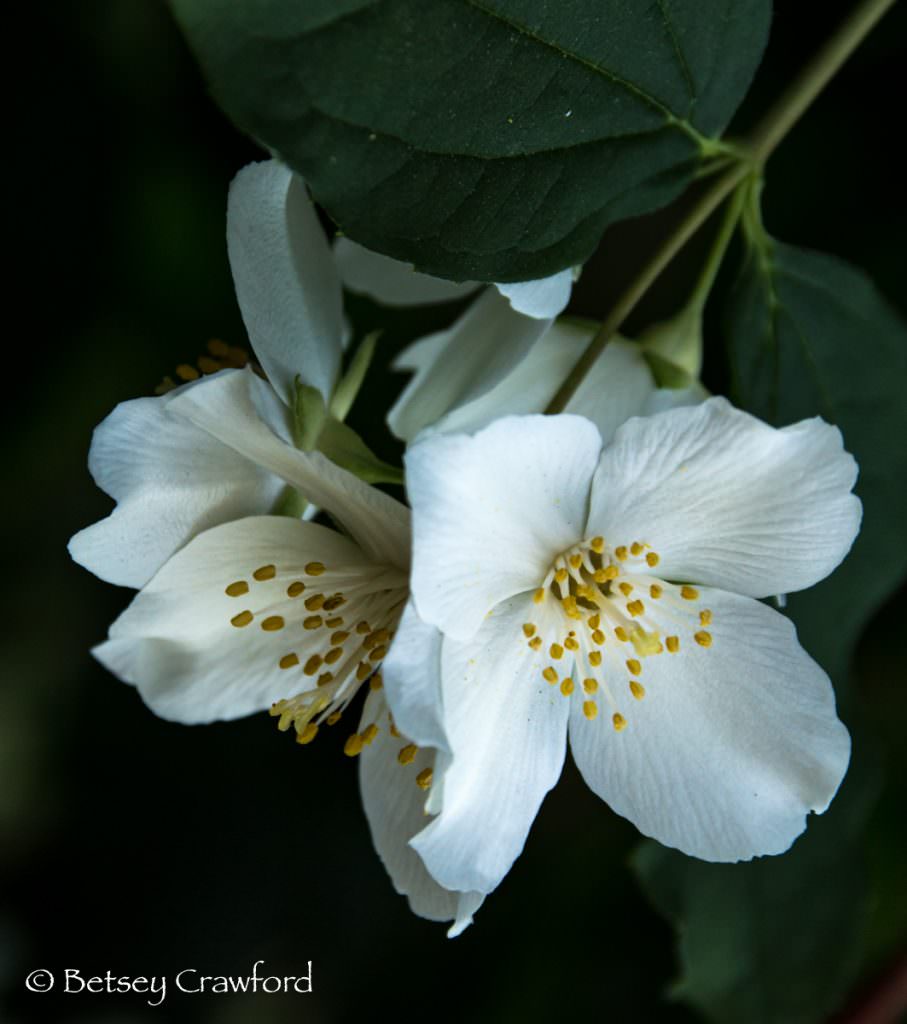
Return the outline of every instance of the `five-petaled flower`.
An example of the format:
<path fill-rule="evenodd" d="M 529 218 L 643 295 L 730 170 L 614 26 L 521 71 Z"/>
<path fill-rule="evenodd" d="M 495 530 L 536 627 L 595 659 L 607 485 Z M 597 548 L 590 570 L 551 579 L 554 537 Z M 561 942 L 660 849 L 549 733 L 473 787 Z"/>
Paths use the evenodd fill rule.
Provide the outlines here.
<path fill-rule="evenodd" d="M 474 435 L 431 436 L 411 448 L 406 461 L 415 537 L 411 590 L 420 618 L 442 631 L 435 652 L 442 683 L 433 701 L 400 710 L 397 722 L 419 742 L 441 722 L 448 746 L 438 816 L 412 841 L 432 875 L 447 889 L 489 893 L 519 853 L 542 800 L 561 772 L 568 733 L 574 758 L 589 787 L 647 835 L 708 861 L 732 861 L 784 851 L 803 829 L 807 812 L 826 809 L 846 771 L 850 746 L 827 675 L 799 646 L 792 623 L 757 598 L 807 588 L 831 572 L 847 552 L 860 526 L 860 502 L 851 492 L 857 469 L 837 430 L 816 418 L 777 430 L 715 398 L 700 405 L 627 421 L 605 448 L 593 423 L 576 416 L 505 418 Z M 402 689 L 414 666 L 392 655 L 384 676 Z M 412 616 L 397 637 L 402 650 L 428 628 Z"/>

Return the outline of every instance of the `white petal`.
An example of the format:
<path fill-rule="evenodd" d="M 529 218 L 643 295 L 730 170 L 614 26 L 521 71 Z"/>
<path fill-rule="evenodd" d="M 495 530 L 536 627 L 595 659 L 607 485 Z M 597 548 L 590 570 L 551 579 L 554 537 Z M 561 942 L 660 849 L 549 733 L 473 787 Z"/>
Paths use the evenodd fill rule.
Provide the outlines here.
<path fill-rule="evenodd" d="M 472 437 L 461 435 L 433 435 L 412 446 L 405 457 L 408 489 L 413 510 L 413 594 L 420 617 L 452 636 L 466 640 L 475 633 L 487 613 L 499 602 L 518 593 L 539 587 L 555 557 L 584 536 L 590 482 L 599 456 L 601 440 L 593 424 L 577 416 L 502 418 Z"/>
<path fill-rule="evenodd" d="M 480 287 L 476 282 L 456 282 L 416 272 L 412 266 L 368 249 L 344 237 L 337 237 L 333 249 L 335 262 L 344 287 L 353 292 L 364 294 L 386 305 L 401 306 L 441 303 L 465 297 Z"/>
<path fill-rule="evenodd" d="M 430 363 L 426 360 L 389 413 L 388 422 L 393 432 L 399 437 L 409 441 L 425 428 L 430 427 L 445 414 L 480 397 L 492 389 L 518 365 L 549 326 L 550 321 L 531 318 L 514 311 L 495 289 L 487 289 L 442 337 L 446 339 L 443 343 L 435 341 L 432 350 L 434 358 Z"/>
<path fill-rule="evenodd" d="M 407 897 L 411 908 L 416 914 L 431 920 L 451 920 L 465 928 L 471 919 L 471 909 L 464 906 L 465 914 L 460 912 L 461 898 L 468 895 L 444 889 L 431 877 L 421 859 L 408 842 L 431 821 L 424 809 L 427 793 L 415 782 L 419 773 L 433 766 L 434 752 L 420 750 L 411 763 L 403 765 L 398 760 L 398 753 L 410 742 L 406 737 L 394 738 L 390 733 L 386 707 L 379 693 L 369 693 L 362 717 L 361 729 L 372 723 L 378 724 L 378 734 L 359 756 L 360 789 L 374 844 L 397 892 Z"/>
<path fill-rule="evenodd" d="M 421 747 L 428 746 L 441 750 L 449 750 L 443 724 L 443 711 L 440 668 L 441 634 L 437 628 L 422 621 L 410 600 L 404 611 L 389 651 L 382 664 L 382 673 L 387 699 L 399 728 Z"/>
<path fill-rule="evenodd" d="M 276 160 L 252 164 L 242 169 L 232 182 L 228 199 L 227 226 L 228 252 L 240 309 L 256 356 L 279 394 L 290 405 L 296 376 L 317 389 L 328 399 L 334 386 L 340 363 L 343 333 L 342 292 L 331 250 L 302 180 Z"/>
<path fill-rule="evenodd" d="M 840 431 L 816 418 L 778 430 L 731 406 L 725 399 L 712 398 L 700 405 L 633 420 L 622 426 L 602 456 L 593 487 L 589 528 L 615 546 L 636 541 L 651 545 L 660 557 L 658 573 L 665 578 L 707 584 L 755 597 L 802 590 L 828 575 L 846 555 L 859 528 L 861 505 L 851 491 L 858 470 L 852 457 L 843 450 Z"/>
<path fill-rule="evenodd" d="M 444 776 L 443 806 L 440 815 L 411 841 L 432 875 L 446 888 L 487 893 L 497 886 L 523 848 L 529 830 L 544 797 L 559 777 L 564 759 L 569 701 L 541 679 L 542 655 L 529 648 L 521 628 L 534 605 L 524 597 L 500 607 L 471 644 L 458 644 L 445 638 L 442 659 L 446 724 L 454 759 Z"/>
<path fill-rule="evenodd" d="M 117 508 L 105 519 L 77 533 L 68 544 L 73 559 L 110 583 L 138 588 L 144 585 L 172 554 L 200 532 L 225 521 L 270 512 L 286 485 L 282 480 L 170 411 L 167 396 L 142 398 L 121 403 L 95 430 L 89 455 L 89 468 L 98 486 L 117 501 Z M 289 438 L 288 412 L 264 380 L 248 396 L 258 415 L 280 436 Z M 211 377 L 181 389 L 183 393 L 213 385 Z"/>
<path fill-rule="evenodd" d="M 172 557 L 111 626 L 109 640 L 93 650 L 101 662 L 124 681 L 136 685 L 146 703 L 160 716 L 189 724 L 236 718 L 269 707 L 274 701 L 294 695 L 313 685 L 302 669 L 310 655 L 328 650 L 324 629 L 303 630 L 302 621 L 307 615 L 303 597 L 288 598 L 287 587 L 296 580 L 332 593 L 349 587 L 350 576 L 379 579 L 383 570 L 368 562 L 360 549 L 351 541 L 329 528 L 284 517 L 253 517 L 206 530 Z M 238 580 L 248 584 L 248 592 L 231 598 L 224 588 Z M 314 579 L 304 568 L 310 562 L 321 562 L 328 570 Z M 281 657 L 295 652 L 300 664 L 287 670 L 279 667 Z M 247 610 L 255 616 L 250 623 L 239 628 L 230 620 Z M 256 570 L 272 564 L 277 573 L 262 581 L 252 576 Z M 271 631 L 263 625 L 270 616 L 282 616 L 285 626 Z"/>
<path fill-rule="evenodd" d="M 399 502 L 335 465 L 318 452 L 304 453 L 295 449 L 274 434 L 258 415 L 250 396 L 255 387 L 255 375 L 249 371 L 224 372 L 204 388 L 195 388 L 172 399 L 173 410 L 247 458 L 266 468 L 296 488 L 310 501 L 329 512 L 372 557 L 399 566 L 409 566 L 409 511 Z"/>
<path fill-rule="evenodd" d="M 847 731 L 836 716 L 833 691 L 827 676 L 800 647 L 790 620 L 753 599 L 716 591 L 702 590 L 702 604 L 713 610 L 712 645 L 707 650 L 682 637 L 680 652 L 645 658 L 641 678 L 647 693 L 641 700 L 632 699 L 622 679 L 615 687 L 616 709 L 629 723 L 619 734 L 613 730 L 608 713 L 586 721 L 577 702 L 572 709 L 570 731 L 573 756 L 589 786 L 618 813 L 632 821 L 643 833 L 688 854 L 712 861 L 733 861 L 784 851 L 804 828 L 806 813 L 826 810 L 848 766 L 850 744 Z"/>
<path fill-rule="evenodd" d="M 528 281 L 496 284 L 495 289 L 508 300 L 515 311 L 534 318 L 543 320 L 555 318 L 565 309 L 570 299 L 573 283 L 573 270 L 569 268 L 546 278 Z"/>

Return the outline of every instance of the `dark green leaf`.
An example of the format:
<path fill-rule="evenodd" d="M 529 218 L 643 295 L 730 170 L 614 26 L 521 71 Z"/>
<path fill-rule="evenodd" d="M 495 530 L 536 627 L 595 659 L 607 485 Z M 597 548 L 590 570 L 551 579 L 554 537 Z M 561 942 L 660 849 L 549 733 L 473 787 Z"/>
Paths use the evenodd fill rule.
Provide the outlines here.
<path fill-rule="evenodd" d="M 731 298 L 725 326 L 734 369 L 734 398 L 740 406 L 779 426 L 816 414 L 838 425 L 861 470 L 856 490 L 863 502 L 864 515 L 861 532 L 849 556 L 830 578 L 805 593 L 791 595 L 787 610 L 796 623 L 803 646 L 824 665 L 839 686 L 844 681 L 853 648 L 867 620 L 907 572 L 907 410 L 907 328 L 861 271 L 833 257 L 788 246 L 762 237 L 755 242 Z"/>
<path fill-rule="evenodd" d="M 679 194 L 736 109 L 760 60 L 768 32 L 771 0 L 560 0 L 256 0 L 171 0 L 220 104 L 245 129 L 298 170 L 344 232 L 359 242 L 436 274 L 457 279 L 514 280 L 542 276 L 587 259 L 609 222 L 655 208 Z"/>
<path fill-rule="evenodd" d="M 859 940 L 866 908 L 866 886 L 861 853 L 860 832 L 876 791 L 876 765 L 852 765 L 841 791 L 825 815 L 811 818 L 806 832 L 787 853 L 742 864 L 711 864 L 691 858 L 648 841 L 634 855 L 634 868 L 651 901 L 677 928 L 681 976 L 671 995 L 697 1007 L 711 1020 L 725 1024 L 815 1024 L 827 1020 L 852 982 L 858 964 Z"/>

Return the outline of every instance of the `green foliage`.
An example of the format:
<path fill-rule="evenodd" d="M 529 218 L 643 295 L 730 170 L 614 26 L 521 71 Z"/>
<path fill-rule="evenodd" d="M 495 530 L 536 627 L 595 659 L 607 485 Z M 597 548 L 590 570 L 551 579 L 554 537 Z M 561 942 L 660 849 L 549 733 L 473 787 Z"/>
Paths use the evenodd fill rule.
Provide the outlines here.
<path fill-rule="evenodd" d="M 834 257 L 777 243 L 751 224 L 749 254 L 727 309 L 726 330 L 734 371 L 734 401 L 776 426 L 818 414 L 841 429 L 846 447 L 856 458 L 861 472 L 856 489 L 863 503 L 863 523 L 853 550 L 831 577 L 804 593 L 791 595 L 787 610 L 796 623 L 803 646 L 827 669 L 839 687 L 843 684 L 855 644 L 867 620 L 904 577 L 907 566 L 907 446 L 907 404 L 903 397 L 907 376 L 907 329 L 863 272 Z"/>
<path fill-rule="evenodd" d="M 256 0 L 172 0 L 173 8 L 206 73 L 216 98 L 237 124 L 298 170 L 342 230 L 355 240 L 435 274 L 456 279 L 517 280 L 543 276 L 587 259 L 608 223 L 662 206 L 681 192 L 703 160 L 723 151 L 716 141 L 744 95 L 763 52 L 770 15 L 770 0 L 562 0 L 306 0 Z"/>
<path fill-rule="evenodd" d="M 861 853 L 861 831 L 876 788 L 874 767 L 854 764 L 830 810 L 820 818 L 811 817 L 807 831 L 787 853 L 742 864 L 713 864 L 690 858 L 650 841 L 640 846 L 632 863 L 651 900 L 677 927 L 681 976 L 671 995 L 695 1006 L 709 1019 L 724 1024 L 817 1024 L 826 1020 L 851 985 L 858 963 L 859 943 L 866 907 L 866 888 Z"/>

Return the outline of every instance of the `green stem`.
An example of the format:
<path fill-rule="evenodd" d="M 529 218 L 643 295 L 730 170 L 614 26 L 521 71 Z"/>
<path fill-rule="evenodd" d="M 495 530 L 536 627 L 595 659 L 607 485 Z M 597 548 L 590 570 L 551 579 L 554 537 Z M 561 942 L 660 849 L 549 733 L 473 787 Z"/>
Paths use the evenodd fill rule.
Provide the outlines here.
<path fill-rule="evenodd" d="M 746 189 L 738 186 L 726 209 L 725 214 L 695 286 L 691 305 L 701 314 L 704 310 L 709 295 L 729 244 L 740 217 L 748 194 Z"/>
<path fill-rule="evenodd" d="M 773 105 L 754 131 L 744 143 L 744 157 L 712 182 L 623 293 L 546 409 L 549 414 L 559 413 L 564 409 L 611 338 L 667 265 L 732 192 L 763 165 L 777 146 L 895 0 L 862 0 Z"/>

